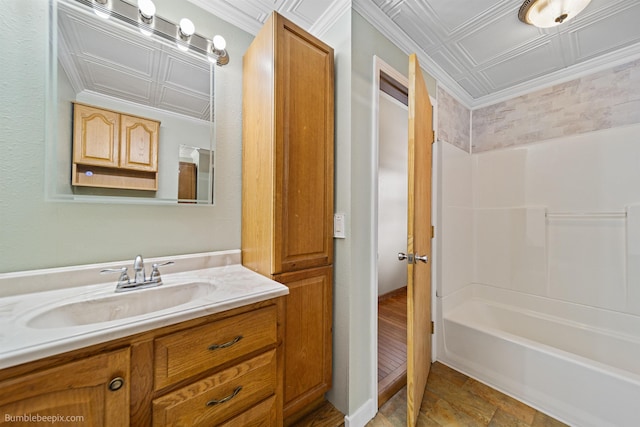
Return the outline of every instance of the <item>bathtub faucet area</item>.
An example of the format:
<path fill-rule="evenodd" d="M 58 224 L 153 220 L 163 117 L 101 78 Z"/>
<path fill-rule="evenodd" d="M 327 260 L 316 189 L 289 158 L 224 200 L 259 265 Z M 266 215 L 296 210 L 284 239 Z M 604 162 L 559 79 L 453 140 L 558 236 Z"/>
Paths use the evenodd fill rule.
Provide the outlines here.
<path fill-rule="evenodd" d="M 154 263 L 150 274 L 147 278 L 145 271 L 143 259 L 141 255 L 137 255 L 134 260 L 133 271 L 134 269 L 134 279 L 132 282 L 129 276 L 127 267 L 124 267 L 112 269 L 104 269 L 99 272 L 102 273 L 120 273 L 115 291 L 116 293 L 159 286 L 163 283 L 160 274 L 159 267 L 174 264 L 174 262 L 170 261 L 162 263 Z"/>

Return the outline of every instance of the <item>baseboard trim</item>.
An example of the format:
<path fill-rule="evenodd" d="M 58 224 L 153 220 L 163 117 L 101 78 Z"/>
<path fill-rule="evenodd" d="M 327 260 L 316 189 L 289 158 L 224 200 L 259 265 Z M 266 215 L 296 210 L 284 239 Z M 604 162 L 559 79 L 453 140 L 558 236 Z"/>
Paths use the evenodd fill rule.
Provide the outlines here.
<path fill-rule="evenodd" d="M 345 427 L 364 427 L 368 422 L 374 418 L 377 412 L 377 405 L 374 399 L 370 399 L 359 408 L 351 415 L 345 416 Z"/>

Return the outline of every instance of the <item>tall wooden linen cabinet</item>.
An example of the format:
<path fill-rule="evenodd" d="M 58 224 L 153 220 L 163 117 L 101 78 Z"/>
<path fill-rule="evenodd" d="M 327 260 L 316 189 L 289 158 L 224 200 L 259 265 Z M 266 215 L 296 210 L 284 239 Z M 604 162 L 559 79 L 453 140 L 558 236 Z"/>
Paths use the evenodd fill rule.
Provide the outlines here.
<path fill-rule="evenodd" d="M 331 388 L 332 364 L 332 316 L 334 153 L 334 50 L 288 20 L 274 12 L 249 47 L 243 59 L 243 146 L 242 171 L 242 264 L 249 268 L 288 286 L 290 292 L 285 301 L 284 354 L 284 422 L 296 418 L 324 400 L 324 393 Z"/>

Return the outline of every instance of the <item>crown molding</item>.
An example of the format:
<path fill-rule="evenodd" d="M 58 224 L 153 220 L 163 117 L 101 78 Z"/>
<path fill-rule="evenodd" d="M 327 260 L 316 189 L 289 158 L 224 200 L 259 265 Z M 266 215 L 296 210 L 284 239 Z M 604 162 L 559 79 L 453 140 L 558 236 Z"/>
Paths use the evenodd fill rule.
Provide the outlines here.
<path fill-rule="evenodd" d="M 353 0 L 353 9 L 357 12 L 386 37 L 406 54 L 416 53 L 420 62 L 421 67 L 431 75 L 447 92 L 453 96 L 464 105 L 468 107 L 473 104 L 474 100 L 463 88 L 440 67 L 421 49 L 419 45 L 412 40 L 378 7 L 369 0 Z"/>
<path fill-rule="evenodd" d="M 591 74 L 640 59 L 640 44 L 636 44 L 574 65 L 555 72 L 503 90 L 484 96 L 473 101 L 470 107 L 472 109 L 477 109 L 520 96 L 555 85 L 580 78 Z"/>
<path fill-rule="evenodd" d="M 316 37 L 322 37 L 338 20 L 345 13 L 352 8 L 352 0 L 334 0 L 331 5 L 329 5 L 325 11 L 315 23 L 307 30 Z"/>
<path fill-rule="evenodd" d="M 235 8 L 228 5 L 226 1 L 220 0 L 187 0 L 191 3 L 248 33 L 255 36 L 262 27 L 264 22 L 260 22 L 260 21 L 240 12 Z"/>

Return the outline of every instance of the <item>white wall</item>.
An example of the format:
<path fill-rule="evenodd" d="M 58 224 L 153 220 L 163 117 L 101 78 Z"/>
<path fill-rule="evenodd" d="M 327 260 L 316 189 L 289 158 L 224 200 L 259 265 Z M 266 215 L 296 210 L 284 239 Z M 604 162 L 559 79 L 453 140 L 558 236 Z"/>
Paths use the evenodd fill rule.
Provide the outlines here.
<path fill-rule="evenodd" d="M 407 243 L 407 216 L 408 202 L 407 198 L 408 190 L 408 108 L 385 92 L 379 91 L 379 121 L 378 184 L 378 295 L 383 295 L 407 285 L 407 271 L 406 264 L 398 261 L 397 254 L 406 251 Z"/>

